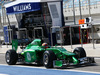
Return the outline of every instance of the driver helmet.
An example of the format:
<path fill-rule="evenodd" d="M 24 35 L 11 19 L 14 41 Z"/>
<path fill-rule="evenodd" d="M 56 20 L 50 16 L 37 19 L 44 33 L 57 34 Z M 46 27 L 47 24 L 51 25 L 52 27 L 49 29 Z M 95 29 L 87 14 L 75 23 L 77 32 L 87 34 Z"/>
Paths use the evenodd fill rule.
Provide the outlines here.
<path fill-rule="evenodd" d="M 41 45 L 45 47 L 45 49 L 48 48 L 48 44 L 46 43 L 44 43 Z"/>

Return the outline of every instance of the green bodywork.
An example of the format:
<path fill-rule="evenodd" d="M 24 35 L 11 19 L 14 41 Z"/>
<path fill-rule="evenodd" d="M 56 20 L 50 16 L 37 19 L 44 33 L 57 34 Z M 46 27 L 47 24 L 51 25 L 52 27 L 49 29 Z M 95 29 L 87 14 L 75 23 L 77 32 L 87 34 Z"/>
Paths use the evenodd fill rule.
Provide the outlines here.
<path fill-rule="evenodd" d="M 42 46 L 41 41 L 40 39 L 36 39 L 33 41 L 28 45 L 26 47 L 23 51 L 22 53 L 21 51 L 21 56 L 22 54 L 25 58 L 25 62 L 30 62 L 41 61 L 43 58 L 43 53 L 47 50 L 52 50 L 55 54 L 58 60 L 55 60 L 55 65 L 61 67 L 63 62 L 61 61 L 60 60 L 66 60 L 66 62 L 73 63 L 74 64 L 78 64 L 79 63 L 77 59 L 75 57 L 75 53 L 70 52 L 65 49 L 66 48 L 58 47 L 52 47 L 45 49 L 46 48 Z M 18 46 L 18 45 L 17 43 L 13 45 L 12 44 L 12 49 L 14 46 Z M 15 47 L 15 51 L 17 48 L 18 47 Z M 18 42 L 16 41 L 13 43 Z"/>
<path fill-rule="evenodd" d="M 43 46 L 41 46 L 41 40 L 40 39 L 36 39 L 30 43 L 24 50 L 21 54 L 24 55 L 25 59 L 25 62 L 31 62 L 40 61 L 42 58 L 43 54 L 45 50 Z"/>

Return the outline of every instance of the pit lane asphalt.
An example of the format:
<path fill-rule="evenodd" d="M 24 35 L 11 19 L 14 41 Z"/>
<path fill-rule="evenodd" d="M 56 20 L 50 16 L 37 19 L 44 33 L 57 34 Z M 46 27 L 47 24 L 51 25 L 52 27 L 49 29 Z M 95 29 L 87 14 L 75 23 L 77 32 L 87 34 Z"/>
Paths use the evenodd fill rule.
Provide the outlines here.
<path fill-rule="evenodd" d="M 58 68 L 60 69 L 56 68 L 50 69 L 45 69 L 45 67 L 43 66 L 38 66 L 31 64 L 33 65 L 29 65 L 28 63 L 28 65 L 20 63 L 16 63 L 18 64 L 12 66 L 8 66 L 5 61 L 5 54 L 1 53 L 0 56 L 0 74 L 16 75 L 28 75 L 29 72 L 31 73 L 29 75 L 33 75 L 31 74 L 37 75 L 41 75 L 39 74 L 44 75 L 44 74 L 47 75 L 45 74 L 50 75 L 56 75 L 54 74 L 59 75 L 66 75 L 64 74 L 72 75 L 76 75 L 74 74 L 80 75 L 80 73 L 83 73 L 81 75 L 98 75 L 99 74 L 100 75 L 100 58 L 95 58 L 96 63 L 95 64 L 91 64 L 78 66 L 72 66 L 64 68 Z"/>
<path fill-rule="evenodd" d="M 76 75 L 74 74 L 79 75 L 100 75 L 100 73 L 96 73 L 95 71 L 95 73 L 91 72 L 83 72 L 75 71 L 63 70 L 49 69 L 40 68 L 28 67 L 24 67 L 20 66 L 22 67 L 16 66 L 12 66 L 4 65 L 0 65 L 0 74 L 13 75 Z"/>
<path fill-rule="evenodd" d="M 5 65 L 7 66 L 1 65 L 0 66 L 0 74 L 13 75 L 76 75 L 74 74 L 79 75 L 100 75 L 100 73 L 97 73 L 85 72 L 74 71 L 62 70 L 48 69 L 39 68 L 29 67 L 23 67 L 15 66 L 11 66 Z"/>

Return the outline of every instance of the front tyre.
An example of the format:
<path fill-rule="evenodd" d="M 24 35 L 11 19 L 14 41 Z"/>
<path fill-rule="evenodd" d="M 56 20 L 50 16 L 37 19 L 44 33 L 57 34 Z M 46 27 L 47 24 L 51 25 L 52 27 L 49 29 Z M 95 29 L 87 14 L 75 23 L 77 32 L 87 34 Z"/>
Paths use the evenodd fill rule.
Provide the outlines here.
<path fill-rule="evenodd" d="M 86 53 L 84 49 L 85 48 L 80 47 L 78 47 L 74 49 L 73 53 L 77 54 L 76 55 L 76 58 L 81 58 L 86 57 Z"/>
<path fill-rule="evenodd" d="M 8 50 L 5 55 L 5 59 L 8 65 L 15 65 L 18 59 L 18 56 L 15 50 Z"/>
<path fill-rule="evenodd" d="M 49 50 L 51 51 L 45 51 L 43 55 L 43 63 L 46 68 L 53 68 L 53 61 L 56 60 L 56 56 L 53 51 Z"/>

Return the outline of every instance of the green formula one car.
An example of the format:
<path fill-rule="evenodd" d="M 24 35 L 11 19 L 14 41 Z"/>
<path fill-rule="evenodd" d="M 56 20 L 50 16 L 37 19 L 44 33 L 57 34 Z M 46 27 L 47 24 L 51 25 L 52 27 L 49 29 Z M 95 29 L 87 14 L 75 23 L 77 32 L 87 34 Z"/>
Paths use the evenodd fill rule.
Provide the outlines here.
<path fill-rule="evenodd" d="M 89 63 L 93 63 L 95 62 L 93 57 L 86 57 L 86 53 L 84 49 L 81 47 L 79 47 L 75 48 L 73 52 L 70 52 L 65 49 L 66 48 L 60 47 L 52 47 L 42 46 L 41 40 L 40 39 L 36 39 L 33 41 L 23 49 L 21 53 L 17 53 L 18 41 L 14 40 L 12 44 L 12 49 L 7 51 L 5 57 L 6 61 L 8 65 L 13 65 L 17 63 L 15 62 L 22 62 L 29 63 L 29 64 L 34 62 L 38 65 L 43 64 L 46 68 L 59 67 L 71 65 L 73 64 L 74 65 Z"/>

